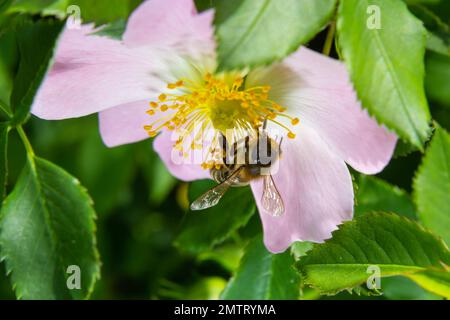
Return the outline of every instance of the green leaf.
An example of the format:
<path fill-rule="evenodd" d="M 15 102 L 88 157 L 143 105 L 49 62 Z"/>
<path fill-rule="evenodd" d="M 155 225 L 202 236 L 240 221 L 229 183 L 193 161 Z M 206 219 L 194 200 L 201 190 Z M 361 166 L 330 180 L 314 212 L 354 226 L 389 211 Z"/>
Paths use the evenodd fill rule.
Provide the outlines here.
<path fill-rule="evenodd" d="M 11 112 L 9 105 L 8 106 L 13 88 L 13 84 L 16 70 L 18 63 L 18 54 L 16 45 L 16 41 L 15 32 L 6 32 L 0 35 L 0 103 L 2 107 L 6 113 L 1 115 L 3 119 L 6 119 L 5 116 L 10 114 Z"/>
<path fill-rule="evenodd" d="M 66 9 L 68 5 L 68 0 L 15 0 L 8 9 L 7 13 L 23 13 L 48 15 L 54 15 L 60 18 L 64 18 L 66 14 Z"/>
<path fill-rule="evenodd" d="M 214 4 L 215 4 L 215 0 L 194 0 L 196 8 L 198 12 L 202 12 L 209 9 L 213 8 Z"/>
<path fill-rule="evenodd" d="M 443 239 L 450 245 L 450 204 L 449 200 L 450 190 L 450 136 L 444 129 L 437 127 L 433 138 L 415 178 L 413 186 L 414 188 L 414 198 L 418 208 L 419 218 L 423 224 L 437 234 L 443 237 Z"/>
<path fill-rule="evenodd" d="M 352 80 L 363 106 L 382 123 L 394 130 L 403 140 L 407 141 L 421 149 L 429 134 L 429 124 L 430 116 L 423 87 L 426 32 L 421 22 L 410 13 L 403 1 L 393 0 L 341 0 L 339 7 L 337 26 L 339 47 L 344 58 Z M 377 17 L 375 13 L 367 14 L 368 6 L 376 6 L 370 8 L 379 8 L 380 30 L 376 24 L 372 24 Z"/>
<path fill-rule="evenodd" d="M 427 271 L 425 272 L 409 274 L 405 276 L 414 281 L 418 284 L 423 288 L 431 292 L 442 296 L 449 299 L 450 295 L 450 273 L 448 272 Z"/>
<path fill-rule="evenodd" d="M 449 47 L 442 38 L 431 32 L 428 32 L 427 39 L 427 49 L 439 54 L 446 55 L 450 55 L 450 49 Z"/>
<path fill-rule="evenodd" d="M 100 216 L 107 214 L 115 207 L 127 201 L 130 196 L 130 184 L 135 172 L 135 160 L 133 156 L 134 146 L 130 145 L 126 145 L 113 148 L 107 148 L 103 143 L 99 135 L 97 126 L 88 129 L 93 130 L 89 138 L 85 140 L 78 150 L 78 171 L 76 175 L 90 191 L 90 195 L 95 199 L 95 209 Z"/>
<path fill-rule="evenodd" d="M 251 192 L 249 188 L 230 188 L 217 205 L 209 209 L 201 211 L 188 212 L 181 228 L 181 233 L 177 238 L 175 244 L 180 248 L 186 251 L 195 253 L 208 250 L 215 245 L 222 242 L 232 235 L 232 233 L 241 227 L 245 226 L 251 217 L 255 212 L 255 203 Z M 199 181 L 191 184 L 189 197 L 191 202 L 215 185 L 215 182 L 209 181 Z"/>
<path fill-rule="evenodd" d="M 435 4 L 440 2 L 442 0 L 403 0 L 408 4 L 414 5 L 419 4 Z"/>
<path fill-rule="evenodd" d="M 0 0 L 0 13 L 1 13 L 7 9 L 9 7 L 13 0 Z"/>
<path fill-rule="evenodd" d="M 358 189 L 356 195 L 355 217 L 370 212 L 394 212 L 405 216 L 412 219 L 417 219 L 413 203 L 411 198 L 407 192 L 378 178 L 362 175 L 359 176 L 358 183 Z"/>
<path fill-rule="evenodd" d="M 131 12 L 140 4 L 141 0 L 94 0 L 96 1 L 88 0 L 70 0 L 68 4 L 79 6 L 81 11 L 81 16 L 83 23 L 95 22 L 96 25 L 100 25 L 105 24 L 116 21 L 120 19 L 127 19 Z"/>
<path fill-rule="evenodd" d="M 427 93 L 430 99 L 437 102 L 442 105 L 450 109 L 450 57 L 439 54 L 429 53 L 426 60 L 426 70 L 425 85 Z"/>
<path fill-rule="evenodd" d="M 152 204 L 159 205 L 163 202 L 174 188 L 177 183 L 177 181 L 170 173 L 160 158 L 152 148 L 151 143 L 143 143 L 141 148 L 139 148 L 139 161 L 147 182 L 149 191 L 149 199 Z"/>
<path fill-rule="evenodd" d="M 445 280 L 448 275 L 447 267 L 450 263 L 450 252 L 442 241 L 416 223 L 403 217 L 393 214 L 377 213 L 363 215 L 354 220 L 341 225 L 339 229 L 333 233 L 333 237 L 322 244 L 316 244 L 308 254 L 300 259 L 297 265 L 306 283 L 318 289 L 323 293 L 329 294 L 352 288 L 365 283 L 372 274 L 368 269 L 371 265 L 380 267 L 380 277 L 399 275 L 407 276 L 426 289 L 446 297 L 450 297 L 450 283 Z"/>
<path fill-rule="evenodd" d="M 123 18 L 113 22 L 103 27 L 99 30 L 92 34 L 100 36 L 105 36 L 109 37 L 113 39 L 120 40 L 122 39 L 122 36 L 125 31 L 126 27 L 126 22 Z"/>
<path fill-rule="evenodd" d="M 293 267 L 294 259 L 288 251 L 281 254 L 272 254 L 268 252 L 263 243 L 261 236 L 258 236 L 249 244 L 243 257 L 240 265 L 235 275 L 230 281 L 221 296 L 222 299 L 233 300 L 237 299 L 254 300 L 293 299 L 299 299 L 300 279 Z"/>
<path fill-rule="evenodd" d="M 383 296 L 391 300 L 430 300 L 443 299 L 436 295 L 425 290 L 413 281 L 405 277 L 398 276 L 383 278 L 382 282 Z"/>
<path fill-rule="evenodd" d="M 307 42 L 323 29 L 331 18 L 334 11 L 336 0 L 222 0 L 217 2 L 215 23 L 218 42 L 219 69 L 233 69 L 266 64 L 279 60 L 295 50 L 302 44 Z"/>
<path fill-rule="evenodd" d="M 419 151 L 419 149 L 415 146 L 409 143 L 402 140 L 399 140 L 396 145 L 396 149 L 395 147 L 393 158 L 395 158 L 404 157 L 409 155 L 414 152 Z"/>
<path fill-rule="evenodd" d="M 296 261 L 297 260 L 301 257 L 307 254 L 308 251 L 312 249 L 314 243 L 306 241 L 301 242 L 299 241 L 295 241 L 291 246 L 291 252 Z"/>
<path fill-rule="evenodd" d="M 95 215 L 91 200 L 85 190 L 76 179 L 60 168 L 45 160 L 29 155 L 26 165 L 13 191 L 6 199 L 2 208 L 0 224 L 0 240 L 1 256 L 6 264 L 7 272 L 11 274 L 12 284 L 18 298 L 25 299 L 80 299 L 87 298 L 93 290 L 94 283 L 99 277 L 100 262 L 96 247 L 94 219 Z M 68 289 L 67 282 L 68 278 L 73 273 L 67 273 L 68 266 L 79 266 L 81 273 L 81 289 Z"/>
<path fill-rule="evenodd" d="M 409 10 L 424 23 L 424 25 L 427 29 L 428 33 L 427 38 L 427 49 L 438 53 L 446 55 L 450 55 L 450 29 L 449 25 L 441 21 L 440 17 L 438 16 L 424 5 L 417 4 L 408 6 Z"/>
<path fill-rule="evenodd" d="M 8 138 L 10 127 L 6 124 L 4 123 L 0 123 L 0 197 L 2 201 L 6 193 L 7 175 L 8 168 L 7 165 L 7 158 Z"/>
<path fill-rule="evenodd" d="M 14 117 L 12 121 L 12 125 L 17 125 L 24 122 L 28 114 L 36 93 L 48 69 L 54 53 L 55 47 L 58 37 L 64 26 L 64 22 L 51 19 L 42 19 L 35 23 L 27 22 L 17 30 L 17 38 L 20 57 L 19 69 L 14 83 L 14 87 L 11 98 L 11 105 L 14 111 Z"/>

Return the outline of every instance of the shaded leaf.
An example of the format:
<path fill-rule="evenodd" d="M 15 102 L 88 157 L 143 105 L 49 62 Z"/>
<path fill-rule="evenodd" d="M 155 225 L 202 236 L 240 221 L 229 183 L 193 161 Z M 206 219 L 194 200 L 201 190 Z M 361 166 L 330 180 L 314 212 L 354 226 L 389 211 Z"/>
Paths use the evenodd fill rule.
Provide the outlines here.
<path fill-rule="evenodd" d="M 0 197 L 3 202 L 4 195 L 5 196 L 6 195 L 7 173 L 8 169 L 7 164 L 7 157 L 8 141 L 8 137 L 9 131 L 10 129 L 8 125 L 4 123 L 0 123 Z"/>
<path fill-rule="evenodd" d="M 2 208 L 0 226 L 0 244 L 2 260 L 6 262 L 7 272 L 11 274 L 12 284 L 18 298 L 27 299 L 82 299 L 88 297 L 92 291 L 95 282 L 99 275 L 100 263 L 96 247 L 94 219 L 95 215 L 91 201 L 84 188 L 80 186 L 78 181 L 60 168 L 45 160 L 38 158 L 33 158 L 30 154 L 26 165 L 13 191 L 6 199 Z M 79 266 L 81 273 L 81 289 L 68 290 L 66 280 L 71 274 L 66 272 L 68 267 L 74 265 Z"/>
<path fill-rule="evenodd" d="M 360 175 L 358 181 L 358 189 L 356 196 L 355 217 L 365 213 L 381 211 L 384 212 L 392 212 L 403 215 L 412 219 L 416 219 L 416 215 L 413 203 L 411 198 L 407 192 L 380 179 L 370 176 Z"/>
<path fill-rule="evenodd" d="M 432 53 L 428 53 L 426 61 L 426 70 L 425 85 L 427 93 L 430 99 L 437 102 L 442 105 L 450 109 L 450 57 L 438 54 Z"/>
<path fill-rule="evenodd" d="M 235 299 L 264 300 L 277 299 L 297 299 L 299 296 L 299 285 L 300 279 L 293 267 L 294 259 L 288 251 L 281 254 L 272 254 L 268 252 L 263 243 L 261 236 L 258 236 L 249 244 L 236 273 L 230 281 L 221 296 L 222 299 L 232 300 Z"/>
<path fill-rule="evenodd" d="M 109 37 L 113 39 L 120 40 L 122 39 L 122 36 L 125 31 L 126 27 L 126 22 L 123 18 L 113 22 L 103 27 L 99 30 L 92 34 L 100 36 L 105 36 Z"/>
<path fill-rule="evenodd" d="M 188 212 L 181 227 L 181 232 L 176 241 L 176 245 L 182 249 L 191 252 L 199 252 L 207 250 L 213 246 L 222 242 L 230 236 L 235 231 L 241 227 L 246 225 L 249 220 L 256 210 L 255 203 L 251 192 L 249 188 L 230 188 L 218 204 L 212 208 L 200 211 Z M 215 185 L 215 182 L 209 181 L 199 181 L 191 183 L 190 190 L 190 201 L 192 201 Z"/>
<path fill-rule="evenodd" d="M 439 37 L 435 34 L 430 32 L 428 32 L 427 39 L 427 49 L 443 55 L 449 55 L 450 51 L 449 47 L 445 42 L 444 40 Z"/>
<path fill-rule="evenodd" d="M 14 117 L 11 124 L 16 125 L 24 122 L 28 114 L 36 93 L 48 69 L 53 56 L 57 39 L 64 26 L 64 22 L 51 19 L 42 19 L 35 23 L 27 22 L 17 30 L 17 38 L 20 57 L 19 69 L 14 82 L 14 87 L 11 98 L 11 105 L 14 111 Z"/>
<path fill-rule="evenodd" d="M 13 0 L 0 0 L 0 13 L 1 13 L 7 9 L 9 7 Z"/>
<path fill-rule="evenodd" d="M 427 44 L 427 49 L 446 55 L 450 55 L 450 29 L 449 25 L 445 23 L 433 12 L 425 6 L 420 4 L 413 4 L 408 7 L 411 12 L 417 17 L 422 20 L 424 24 L 428 31 Z"/>
<path fill-rule="evenodd" d="M 400 276 L 396 276 L 392 277 L 382 278 L 381 284 L 383 295 L 389 299 L 394 300 L 427 300 L 442 299 L 442 298 L 425 290 L 413 281 L 407 278 Z"/>
<path fill-rule="evenodd" d="M 9 103 L 11 95 L 13 88 L 13 84 L 16 70 L 18 62 L 18 54 L 16 44 L 16 39 L 15 32 L 10 31 L 0 34 L 0 104 L 4 110 L 6 108 L 6 114 L 1 114 L 2 118 L 6 120 L 8 118 L 7 115 L 11 113 Z"/>
<path fill-rule="evenodd" d="M 216 0 L 194 0 L 195 2 L 196 8 L 198 12 L 202 12 L 211 8 L 213 8 L 216 2 Z"/>
<path fill-rule="evenodd" d="M 98 133 L 98 127 L 88 128 L 92 130 L 89 138 L 85 139 L 78 152 L 78 169 L 77 176 L 89 190 L 91 195 L 95 200 L 95 205 L 96 211 L 100 214 L 107 214 L 115 207 L 127 201 L 130 196 L 130 184 L 135 172 L 135 163 L 133 155 L 134 149 L 132 145 L 126 145 L 113 148 L 107 148 L 103 143 Z"/>
<path fill-rule="evenodd" d="M 147 153 L 144 155 L 147 162 L 145 165 L 144 170 L 146 178 L 149 188 L 149 198 L 151 203 L 158 205 L 162 203 L 167 197 L 173 189 L 177 183 L 177 181 L 170 173 L 167 169 L 164 164 L 161 160 L 151 148 L 151 146 L 147 145 Z"/>

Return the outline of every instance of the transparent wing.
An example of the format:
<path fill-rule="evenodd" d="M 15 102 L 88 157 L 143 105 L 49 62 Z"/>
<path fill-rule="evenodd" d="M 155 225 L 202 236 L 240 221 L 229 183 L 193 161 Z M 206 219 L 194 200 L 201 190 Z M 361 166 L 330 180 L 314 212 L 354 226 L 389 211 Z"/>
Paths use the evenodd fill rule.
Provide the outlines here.
<path fill-rule="evenodd" d="M 265 175 L 263 183 L 263 193 L 261 202 L 263 207 L 270 215 L 275 216 L 281 216 L 285 210 L 283 201 L 278 191 L 271 175 Z"/>
<path fill-rule="evenodd" d="M 206 209 L 216 205 L 229 188 L 234 182 L 234 181 L 241 171 L 243 167 L 240 167 L 235 171 L 224 181 L 203 194 L 190 205 L 190 209 L 194 211 Z"/>

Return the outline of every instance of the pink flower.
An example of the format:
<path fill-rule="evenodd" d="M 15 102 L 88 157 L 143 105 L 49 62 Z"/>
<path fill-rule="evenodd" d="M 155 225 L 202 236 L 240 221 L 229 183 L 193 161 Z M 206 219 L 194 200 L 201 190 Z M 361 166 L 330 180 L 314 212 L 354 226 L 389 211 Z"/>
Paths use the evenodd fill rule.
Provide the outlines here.
<path fill-rule="evenodd" d="M 263 119 L 269 119 L 270 125 L 280 128 L 291 139 L 284 139 L 279 170 L 273 177 L 285 204 L 285 214 L 277 218 L 269 214 L 261 206 L 262 180 L 250 183 L 262 218 L 265 245 L 272 252 L 282 252 L 296 240 L 320 242 L 329 237 L 341 222 L 351 219 L 353 214 L 353 187 L 347 164 L 363 174 L 374 174 L 380 172 L 390 160 L 397 140 L 396 136 L 377 124 L 359 104 L 343 63 L 302 47 L 283 61 L 269 67 L 215 75 L 216 62 L 211 10 L 197 15 L 193 0 L 147 0 L 130 17 L 122 42 L 90 34 L 95 31 L 92 26 L 84 25 L 78 30 L 66 29 L 60 40 L 54 64 L 38 92 L 31 111 L 38 117 L 52 120 L 79 117 L 98 112 L 102 138 L 109 147 L 138 141 L 159 134 L 154 142 L 154 147 L 173 175 L 187 181 L 209 177 L 209 172 L 198 164 L 178 165 L 173 160 L 174 145 L 170 130 L 186 129 L 192 134 L 194 120 L 200 120 L 205 128 L 217 131 L 230 127 L 234 130 L 250 125 L 260 125 Z M 189 148 L 182 138 L 176 145 L 178 151 Z"/>

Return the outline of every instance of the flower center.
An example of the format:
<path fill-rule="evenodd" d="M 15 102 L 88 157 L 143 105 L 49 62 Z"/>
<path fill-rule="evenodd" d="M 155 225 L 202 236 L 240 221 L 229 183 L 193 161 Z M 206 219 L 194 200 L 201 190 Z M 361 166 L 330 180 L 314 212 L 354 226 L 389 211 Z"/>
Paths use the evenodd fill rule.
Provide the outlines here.
<path fill-rule="evenodd" d="M 151 108 L 146 112 L 150 115 L 161 114 L 159 118 L 151 124 L 144 127 L 152 138 L 164 128 L 171 130 L 179 131 L 180 135 L 174 147 L 183 145 L 184 138 L 192 133 L 199 123 L 202 129 L 213 129 L 224 134 L 229 130 L 234 130 L 233 136 L 242 138 L 250 132 L 255 132 L 261 127 L 265 120 L 273 122 L 285 130 L 289 138 L 295 138 L 295 135 L 288 126 L 276 120 L 280 117 L 289 118 L 291 125 L 299 124 L 299 119 L 291 117 L 285 113 L 286 109 L 275 102 L 269 99 L 270 86 L 258 86 L 245 88 L 244 79 L 240 74 L 232 73 L 225 73 L 214 76 L 207 74 L 199 81 L 195 82 L 186 79 L 182 79 L 175 83 L 170 83 L 167 87 L 170 91 L 159 96 L 158 101 L 150 101 Z M 202 145 L 199 141 L 194 141 L 191 145 L 192 150 Z"/>

